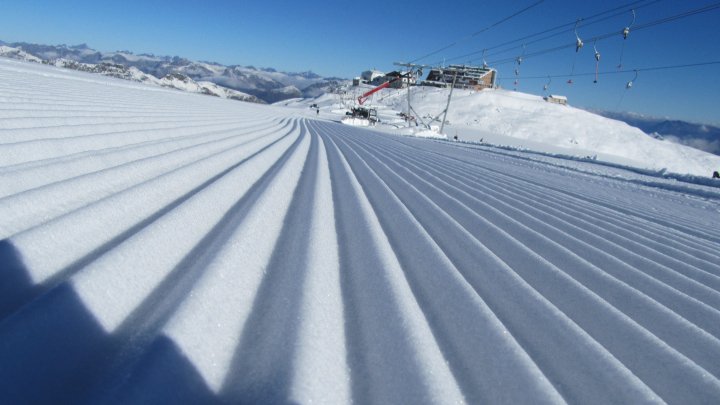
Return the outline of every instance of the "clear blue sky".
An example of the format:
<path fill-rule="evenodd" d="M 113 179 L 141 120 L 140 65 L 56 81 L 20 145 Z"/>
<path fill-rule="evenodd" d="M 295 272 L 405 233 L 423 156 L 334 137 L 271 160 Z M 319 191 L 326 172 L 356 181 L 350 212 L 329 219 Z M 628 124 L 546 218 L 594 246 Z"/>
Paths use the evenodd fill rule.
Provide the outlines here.
<path fill-rule="evenodd" d="M 456 0 L 450 3 L 424 0 L 381 2 L 329 1 L 239 1 L 129 0 L 109 2 L 94 0 L 2 0 L 0 4 L 0 39 L 11 42 L 22 41 L 49 44 L 86 44 L 101 51 L 128 50 L 138 53 L 182 56 L 197 60 L 275 68 L 286 71 L 311 70 L 325 76 L 352 77 L 369 68 L 394 69 L 392 62 L 413 60 L 452 43 L 457 44 L 419 62 L 428 64 L 440 62 L 480 63 L 479 55 L 458 57 L 626 4 L 633 0 L 590 1 L 546 0 L 521 15 L 478 35 L 470 35 L 536 2 L 532 0 L 504 2 L 482 2 L 475 0 Z M 550 92 L 567 95 L 573 105 L 600 109 L 629 111 L 720 125 L 720 65 L 701 67 L 640 73 L 631 90 L 625 90 L 625 83 L 633 78 L 633 73 L 605 75 L 595 85 L 591 76 L 576 77 L 572 86 L 565 83 L 567 78 L 552 78 Z M 628 69 L 675 65 L 720 60 L 720 8 L 706 13 L 632 32 L 625 44 L 623 66 Z M 575 59 L 575 73 L 595 72 L 593 44 L 587 43 L 578 54 L 570 48 L 536 57 L 526 57 L 520 67 L 521 77 L 570 74 Z M 580 36 L 586 38 L 617 31 L 616 36 L 598 41 L 597 47 L 601 54 L 600 71 L 617 71 L 623 41 L 619 31 L 633 19 L 630 12 L 578 29 Z M 710 0 L 646 0 L 638 4 L 636 26 L 714 3 Z M 574 32 L 566 32 L 547 40 L 526 45 L 526 54 L 574 42 Z M 515 63 L 498 64 L 502 87 L 515 88 Z M 517 90 L 540 94 L 547 79 L 521 79 Z M 521 42 L 516 48 L 486 58 L 490 63 L 522 54 Z"/>

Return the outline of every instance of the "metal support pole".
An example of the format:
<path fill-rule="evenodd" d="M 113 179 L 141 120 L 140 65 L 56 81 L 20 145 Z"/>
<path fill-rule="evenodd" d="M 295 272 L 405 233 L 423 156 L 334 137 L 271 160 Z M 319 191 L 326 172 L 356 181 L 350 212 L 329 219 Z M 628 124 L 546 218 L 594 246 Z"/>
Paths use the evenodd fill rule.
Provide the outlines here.
<path fill-rule="evenodd" d="M 426 65 L 420 65 L 411 63 L 407 63 L 395 62 L 394 64 L 397 66 L 401 66 L 407 68 L 408 72 L 406 78 L 407 78 L 408 94 L 407 98 L 408 100 L 408 109 L 407 113 L 408 119 L 408 126 L 412 126 L 411 125 L 409 118 L 414 111 L 412 107 L 411 102 L 410 86 L 411 82 L 410 77 L 415 74 L 415 71 L 424 68 L 431 67 Z"/>
<path fill-rule="evenodd" d="M 456 81 L 458 72 L 459 71 L 455 70 L 454 76 L 447 102 L 446 108 L 444 112 L 444 116 L 441 124 L 440 133 L 441 135 L 443 132 L 445 123 L 451 99 Z"/>
<path fill-rule="evenodd" d="M 411 102 L 410 75 L 414 72 L 411 70 L 408 71 L 407 82 L 407 92 L 408 112 L 407 116 L 408 118 L 408 127 L 411 127 L 411 121 L 410 119 L 412 112 Z"/>

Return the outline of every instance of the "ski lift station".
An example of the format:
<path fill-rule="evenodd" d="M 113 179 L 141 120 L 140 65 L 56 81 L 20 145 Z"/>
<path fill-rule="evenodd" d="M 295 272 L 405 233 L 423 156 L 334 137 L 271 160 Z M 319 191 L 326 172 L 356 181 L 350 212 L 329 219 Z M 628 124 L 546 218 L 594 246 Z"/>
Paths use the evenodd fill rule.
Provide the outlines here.
<path fill-rule="evenodd" d="M 455 83 L 454 88 L 472 88 L 476 89 L 491 88 L 495 88 L 497 74 L 496 70 L 485 66 L 450 65 L 446 67 L 431 69 L 426 80 L 421 83 L 422 85 L 438 87 L 448 87 Z"/>
<path fill-rule="evenodd" d="M 361 82 L 366 84 L 374 82 L 376 79 L 381 78 L 386 76 L 387 75 L 383 72 L 373 69 L 371 70 L 365 71 L 361 74 L 360 78 Z"/>
<path fill-rule="evenodd" d="M 411 86 L 416 84 L 416 76 L 407 72 L 393 71 L 381 77 L 374 79 L 370 84 L 377 86 L 381 85 L 387 82 L 391 83 L 388 87 L 399 89 L 400 88 L 405 88 L 408 86 L 408 82 Z"/>
<path fill-rule="evenodd" d="M 455 83 L 454 88 L 479 89 L 496 87 L 497 70 L 484 66 L 450 65 L 446 67 L 439 67 L 431 69 L 426 79 L 417 83 L 415 76 L 407 74 L 403 72 L 394 71 L 386 74 L 376 70 L 370 70 L 363 72 L 360 77 L 354 79 L 353 85 L 357 86 L 361 83 L 370 84 L 377 86 L 389 81 L 393 81 L 392 88 L 402 88 L 407 87 L 408 83 L 412 86 L 418 84 L 423 86 L 444 87 L 451 87 Z M 401 80 L 395 80 L 393 79 L 401 78 Z"/>

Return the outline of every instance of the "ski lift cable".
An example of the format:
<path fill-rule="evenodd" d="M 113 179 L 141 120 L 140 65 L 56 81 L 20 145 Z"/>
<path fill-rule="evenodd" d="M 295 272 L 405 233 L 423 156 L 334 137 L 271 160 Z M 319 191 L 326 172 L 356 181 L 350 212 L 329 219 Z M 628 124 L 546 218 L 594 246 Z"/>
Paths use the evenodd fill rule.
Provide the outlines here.
<path fill-rule="evenodd" d="M 695 15 L 709 12 L 720 8 L 720 1 L 697 9 L 692 10 L 639 25 L 634 28 L 635 31 L 641 30 L 670 22 Z M 558 46 L 530 53 L 525 55 L 525 59 L 550 53 L 576 46 L 576 44 L 572 43 Z M 618 35 L 616 30 L 608 33 L 599 35 L 586 40 L 590 41 L 598 41 Z M 514 62 L 515 58 L 506 58 L 490 62 L 493 65 L 500 65 L 512 62 Z"/>
<path fill-rule="evenodd" d="M 593 25 L 621 15 L 631 10 L 629 7 L 635 6 L 635 9 L 643 8 L 662 1 L 663 0 L 639 0 L 606 10 L 587 17 L 580 18 L 584 21 L 585 26 Z M 486 51 L 497 49 L 507 45 L 513 44 L 561 29 L 563 30 L 536 40 L 530 41 L 526 41 L 525 44 L 528 45 L 549 39 L 561 35 L 569 30 L 571 31 L 577 21 L 572 22 L 563 24 L 539 32 L 501 43 L 497 45 L 485 48 L 483 49 Z M 475 51 L 470 53 L 450 58 L 447 60 L 457 60 L 476 55 L 483 51 Z M 512 47 L 487 55 L 491 56 L 508 52 L 518 48 L 518 46 L 512 46 Z M 621 9 L 621 11 L 605 17 L 598 18 Z M 640 3 L 649 2 L 650 3 L 637 5 Z"/>
<path fill-rule="evenodd" d="M 575 28 L 571 28 L 562 31 L 545 36 L 529 42 L 525 43 L 525 45 L 529 45 L 544 41 L 549 39 L 563 35 L 568 32 L 573 30 Z M 615 17 L 620 14 L 615 14 L 605 18 L 595 21 L 588 22 L 586 19 L 582 19 L 584 26 L 589 26 L 597 24 L 605 21 Z M 513 46 L 492 53 L 487 56 L 499 55 L 514 50 L 518 48 L 518 46 Z M 495 49 L 498 47 L 488 48 L 489 49 Z M 661 1 L 662 0 L 657 0 L 654 2 Z M 454 58 L 449 59 L 454 61 Z M 572 25 L 574 26 L 574 22 Z"/>
<path fill-rule="evenodd" d="M 714 65 L 720 65 L 720 60 L 716 61 L 710 61 L 687 64 L 659 66 L 639 68 L 629 70 L 611 71 L 606 71 L 598 72 L 599 75 L 615 75 L 620 74 L 648 72 L 665 70 L 689 68 Z M 529 80 L 563 78 L 570 77 L 566 74 L 558 74 L 554 75 L 534 76 L 522 76 L 518 79 Z M 584 73 L 575 73 L 575 76 L 594 76 L 595 72 L 586 72 Z"/>
<path fill-rule="evenodd" d="M 634 28 L 635 31 L 643 29 L 673 21 L 687 17 L 711 11 L 720 8 L 720 2 L 716 2 L 705 6 L 701 8 L 692 10 L 679 14 L 650 22 L 643 24 L 641 24 Z"/>
<path fill-rule="evenodd" d="M 546 0 L 538 0 L 528 6 L 494 23 L 461 39 L 416 59 L 409 63 L 415 63 L 421 60 L 439 53 L 443 51 L 453 47 L 459 43 L 464 42 L 473 38 L 480 34 L 485 32 L 503 23 L 508 21 L 537 6 L 543 3 Z"/>
<path fill-rule="evenodd" d="M 621 12 L 617 13 L 595 21 L 590 21 L 586 18 L 583 18 L 584 26 L 588 26 L 597 24 L 613 18 L 626 13 L 627 11 L 631 11 L 648 6 L 663 0 L 655 0 L 650 3 L 634 9 L 626 9 Z M 529 45 L 544 41 L 564 34 L 574 29 L 572 28 L 548 35 L 532 41 L 526 42 L 525 45 Z M 518 46 L 512 46 L 487 55 L 492 56 L 503 54 L 509 52 L 518 48 Z M 462 57 L 470 56 L 478 52 L 464 55 Z M 461 57 L 449 58 L 452 61 Z M 570 27 L 574 26 L 574 23 L 570 23 Z M 494 49 L 498 47 L 487 48 L 490 49 Z M 508 43 L 518 42 L 516 41 L 512 41 Z"/>
<path fill-rule="evenodd" d="M 629 10 L 628 7 L 638 5 L 636 4 L 645 2 L 650 0 L 640 0 L 620 6 L 586 17 L 582 17 L 581 19 L 586 26 L 598 23 L 625 13 L 625 12 Z M 572 30 L 576 23 L 574 20 L 573 22 L 562 24 L 552 28 L 509 41 L 487 48 L 487 50 L 493 50 L 510 44 L 515 43 L 551 32 L 560 29 L 565 29 L 561 32 L 555 33 L 548 37 L 542 38 L 545 39 L 560 35 L 570 30 Z M 601 16 L 615 11 L 622 8 L 622 11 L 597 20 L 595 19 Z M 653 0 L 649 3 L 644 5 L 636 6 L 636 8 L 646 7 L 663 0 Z M 530 42 L 524 42 L 527 44 L 538 42 L 538 40 Z M 518 48 L 516 46 L 511 49 Z"/>
<path fill-rule="evenodd" d="M 573 27 L 568 30 L 565 30 L 545 36 L 529 42 L 525 43 L 526 46 L 530 45 L 563 35 L 568 32 L 573 31 Z M 504 54 L 509 52 L 518 48 L 518 46 L 513 46 L 508 48 L 507 48 L 488 54 L 488 56 L 492 56 Z M 593 22 L 585 23 L 585 26 L 588 26 L 596 24 L 616 16 L 617 15 L 613 15 L 604 19 Z M 454 60 L 457 58 L 451 58 L 448 60 Z M 471 56 L 470 54 L 462 56 Z"/>
<path fill-rule="evenodd" d="M 545 1 L 543 0 L 538 0 L 538 1 L 526 7 L 507 17 L 506 17 L 499 21 L 479 31 L 473 33 L 471 36 L 474 37 L 491 29 L 513 18 L 518 16 L 531 9 L 539 5 Z"/>

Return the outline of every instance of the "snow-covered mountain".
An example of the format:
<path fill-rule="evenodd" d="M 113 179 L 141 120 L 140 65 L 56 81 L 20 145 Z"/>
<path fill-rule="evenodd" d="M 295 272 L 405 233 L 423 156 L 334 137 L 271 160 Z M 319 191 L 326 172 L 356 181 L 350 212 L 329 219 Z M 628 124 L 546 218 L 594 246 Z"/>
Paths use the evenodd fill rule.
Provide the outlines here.
<path fill-rule="evenodd" d="M 50 61 L 62 59 L 88 64 L 109 64 L 133 67 L 144 73 L 160 78 L 173 74 L 182 74 L 198 82 L 209 82 L 255 96 L 266 102 L 273 102 L 296 97 L 313 97 L 319 95 L 319 91 L 326 91 L 338 86 L 343 80 L 336 78 L 323 78 L 311 72 L 291 73 L 280 72 L 273 69 L 261 69 L 250 66 L 226 66 L 218 63 L 194 61 L 179 57 L 159 56 L 148 54 L 134 54 L 130 51 L 100 52 L 90 48 L 84 44 L 75 46 L 59 45 L 43 45 L 23 43 L 12 43 L 7 45 L 43 60 Z"/>
<path fill-rule="evenodd" d="M 0 46 L 0 56 L 32 62 L 50 64 L 55 66 L 84 72 L 100 74 L 111 77 L 159 86 L 172 88 L 180 90 L 236 100 L 259 103 L 265 102 L 252 95 L 224 87 L 211 82 L 203 81 L 198 82 L 180 73 L 170 73 L 160 78 L 143 72 L 133 66 L 128 66 L 121 64 L 108 62 L 92 63 L 85 63 L 63 58 L 45 60 L 29 54 L 20 49 L 6 46 Z"/>
<path fill-rule="evenodd" d="M 52 64 L 56 66 L 80 71 L 101 74 L 107 76 L 175 89 L 243 101 L 262 103 L 257 97 L 231 89 L 220 86 L 214 83 L 202 81 L 198 82 L 184 75 L 177 73 L 171 73 L 159 78 L 149 74 L 145 73 L 134 67 L 128 67 L 124 65 L 103 62 L 99 64 L 92 64 L 77 62 L 65 59 L 57 59 L 52 61 Z"/>
<path fill-rule="evenodd" d="M 592 111 L 606 117 L 611 118 L 625 122 L 644 131 L 644 132 L 653 136 L 658 137 L 706 151 L 720 156 L 720 128 L 712 125 L 693 123 L 680 120 L 673 120 L 665 118 L 652 117 L 634 113 L 613 112 L 603 111 Z"/>
<path fill-rule="evenodd" d="M 707 177 L 720 168 L 720 156 L 648 135 L 639 129 L 622 122 L 567 105 L 560 105 L 547 102 L 541 97 L 502 89 L 488 89 L 481 91 L 455 89 L 443 132 L 450 138 L 457 136 L 459 141 L 473 142 L 589 159 L 661 172 Z M 413 87 L 410 91 L 414 115 L 418 115 L 417 126 L 408 124 L 399 116 L 399 112 L 407 112 L 407 90 L 383 89 L 365 103 L 377 109 L 382 122 L 376 129 L 408 135 L 438 136 L 421 125 L 439 127 L 450 90 L 431 87 Z M 343 116 L 356 97 L 368 89 L 361 86 L 349 90 L 346 96 L 327 94 L 315 99 L 291 100 L 278 104 L 303 108 L 317 103 L 324 110 L 335 113 L 338 120 Z"/>
<path fill-rule="evenodd" d="M 0 56 L 21 60 L 30 62 L 41 63 L 43 60 L 40 58 L 30 54 L 26 52 L 21 49 L 12 47 L 5 45 L 0 45 Z"/>

